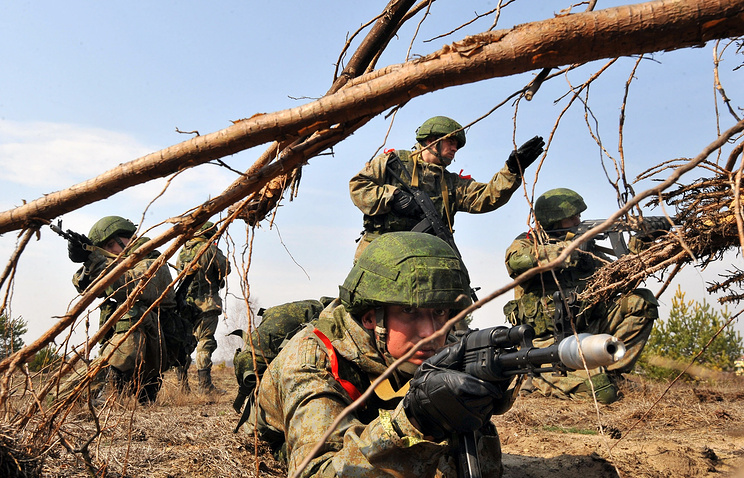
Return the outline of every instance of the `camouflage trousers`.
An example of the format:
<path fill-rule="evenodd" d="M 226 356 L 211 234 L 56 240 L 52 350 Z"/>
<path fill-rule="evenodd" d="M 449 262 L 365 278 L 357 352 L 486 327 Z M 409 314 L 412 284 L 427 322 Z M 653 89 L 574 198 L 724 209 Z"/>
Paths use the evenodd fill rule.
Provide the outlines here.
<path fill-rule="evenodd" d="M 86 367 L 73 371 L 60 386 L 59 398 L 65 398 L 86 376 L 88 371 L 96 367 L 107 357 L 111 354 L 107 364 L 92 378 L 90 384 L 91 392 L 95 396 L 102 392 L 108 379 L 116 388 L 118 392 L 137 393 L 142 400 L 154 400 L 161 383 L 162 348 L 158 329 L 153 320 L 145 319 L 144 323 L 138 328 L 125 337 L 128 330 L 123 326 L 102 344 L 102 349 L 97 357 Z"/>
<path fill-rule="evenodd" d="M 626 354 L 620 361 L 605 368 L 590 370 L 589 374 L 606 373 L 614 375 L 630 372 L 639 358 L 651 333 L 655 319 L 658 318 L 658 304 L 651 291 L 644 289 L 636 289 L 631 293 L 609 303 L 600 303 L 581 311 L 577 320 L 581 332 L 613 335 L 625 344 Z M 567 377 L 544 374 L 532 380 L 533 385 L 546 395 L 559 397 L 576 396 L 586 392 L 588 398 L 590 392 L 585 389 L 584 381 L 588 378 L 586 371 L 569 372 Z M 538 347 L 553 345 L 553 337 L 535 342 Z"/>
<path fill-rule="evenodd" d="M 141 389 L 146 387 L 153 390 L 146 392 L 154 398 L 161 379 L 164 349 L 162 338 L 154 321 L 146 319 L 137 330 L 117 332 L 108 340 L 104 344 L 100 355 L 104 358 L 112 354 L 109 360 L 110 367 L 114 369 L 117 388 L 121 391 L 128 389 L 141 393 Z M 131 332 L 129 336 L 125 337 L 128 332 Z"/>
<path fill-rule="evenodd" d="M 217 346 L 215 335 L 219 320 L 219 311 L 210 311 L 200 314 L 195 325 L 193 334 L 197 341 L 196 350 L 196 366 L 197 370 L 211 369 L 212 365 L 212 353 L 216 350 Z"/>

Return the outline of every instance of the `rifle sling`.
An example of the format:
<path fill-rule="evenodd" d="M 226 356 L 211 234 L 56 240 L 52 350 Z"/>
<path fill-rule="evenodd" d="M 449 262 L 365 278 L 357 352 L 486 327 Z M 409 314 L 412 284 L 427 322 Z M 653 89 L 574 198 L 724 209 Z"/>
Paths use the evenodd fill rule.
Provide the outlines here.
<path fill-rule="evenodd" d="M 438 237 L 448 243 L 460 258 L 461 255 L 455 243 L 451 230 L 442 220 L 433 203 L 429 197 L 419 189 L 408 185 L 402 179 L 390 166 L 397 161 L 400 165 L 408 180 L 411 181 L 411 175 L 402 163 L 402 161 L 397 154 L 392 153 L 389 158 L 385 169 L 397 180 L 406 191 L 412 194 L 424 213 L 424 218 L 411 230 L 414 232 L 432 232 Z M 447 198 L 443 196 L 443 202 Z"/>

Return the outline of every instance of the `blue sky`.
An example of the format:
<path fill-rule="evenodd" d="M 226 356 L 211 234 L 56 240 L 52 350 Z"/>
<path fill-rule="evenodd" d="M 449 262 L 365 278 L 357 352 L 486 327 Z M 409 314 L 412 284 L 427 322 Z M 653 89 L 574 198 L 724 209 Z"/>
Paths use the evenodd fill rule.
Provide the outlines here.
<path fill-rule="evenodd" d="M 332 82 L 335 64 L 348 35 L 379 13 L 386 2 L 292 1 L 279 2 L 220 1 L 98 2 L 6 1 L 0 23 L 0 201 L 3 211 L 98 175 L 116 165 L 189 139 L 175 130 L 210 133 L 231 125 L 229 121 L 298 106 L 324 94 Z M 292 300 L 335 294 L 351 266 L 355 242 L 361 229 L 361 214 L 348 199 L 348 181 L 383 143 L 391 121 L 379 116 L 328 154 L 315 158 L 305 167 L 298 198 L 284 201 L 271 228 L 266 222 L 256 233 L 250 279 L 253 306 L 265 307 Z M 655 54 L 640 65 L 630 91 L 624 142 L 628 178 L 668 159 L 697 156 L 716 136 L 711 46 Z M 123 215 L 149 228 L 222 192 L 236 175 L 213 164 L 180 175 L 142 218 L 143 211 L 164 186 L 164 181 L 153 181 L 63 216 L 64 226 L 84 233 L 102 215 Z M 67 258 L 65 242 L 45 228 L 23 255 L 13 291 L 12 315 L 29 321 L 28 341 L 39 336 L 63 313 L 76 294 L 69 280 L 76 268 Z M 617 209 L 616 198 L 605 177 L 598 147 L 588 135 L 583 111 L 577 104 L 564 116 L 537 181 L 536 194 L 555 187 L 570 187 L 583 194 L 589 206 L 583 218 L 603 218 Z M 525 229 L 528 211 L 526 200 L 519 191 L 505 207 L 486 215 L 458 214 L 455 235 L 475 284 L 484 295 L 508 282 L 502 255 L 513 238 Z M 414 99 L 397 114 L 385 147 L 410 148 L 417 125 L 432 115 L 448 115 L 464 124 L 475 120 L 532 79 L 532 73 L 451 88 Z M 515 110 L 510 103 L 468 130 L 468 143 L 450 168 L 486 182 L 503 164 L 511 148 Z M 413 43 L 412 55 L 423 55 L 470 34 L 489 29 L 493 15 L 447 37 L 425 42 L 495 7 L 496 1 L 457 2 L 438 0 Z M 537 134 L 547 137 L 564 106 L 568 82 L 579 85 L 605 62 L 600 61 L 545 84 L 532 101 L 519 103 L 516 138 L 518 144 Z M 606 149 L 617 158 L 618 118 L 625 84 L 636 60 L 624 57 L 591 87 L 590 104 Z M 550 18 L 569 2 L 520 2 L 502 10 L 498 28 Z M 377 66 L 404 62 L 419 16 L 395 38 Z M 245 324 L 246 318 L 238 300 L 239 284 L 235 273 L 230 279 L 227 319 L 222 320 L 221 331 Z M 705 298 L 705 284 L 717 271 L 689 270 L 680 281 L 689 298 Z M 475 313 L 476 326 L 502 325 L 504 296 Z M 722 80 L 735 104 L 742 73 L 732 71 L 737 61 L 731 54 L 721 67 Z M 245 170 L 266 147 L 260 146 L 224 159 L 233 169 Z M 246 234 L 240 221 L 230 231 L 240 259 Z M 1 257 L 9 257 L 17 235 L 8 232 L 0 238 Z M 627 2 L 599 1 L 596 10 Z M 232 356 L 232 346 L 221 340 L 224 357 Z M 673 288 L 662 297 L 662 308 L 669 305 Z M 690 181 L 706 174 L 700 171 L 682 179 Z M 723 115 L 722 130 L 734 123 Z M 652 185 L 648 182 L 634 186 L 638 192 Z M 535 170 L 527 175 L 531 189 Z"/>

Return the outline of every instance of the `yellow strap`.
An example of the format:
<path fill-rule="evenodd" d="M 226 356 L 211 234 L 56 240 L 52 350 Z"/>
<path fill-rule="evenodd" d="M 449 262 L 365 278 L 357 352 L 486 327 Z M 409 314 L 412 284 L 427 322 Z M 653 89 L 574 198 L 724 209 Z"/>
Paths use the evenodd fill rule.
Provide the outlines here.
<path fill-rule="evenodd" d="M 450 232 L 451 233 L 453 232 L 450 209 L 449 200 L 448 189 L 445 176 L 446 172 L 444 168 L 442 168 L 441 184 L 442 194 L 442 198 L 444 206 L 445 214 Z"/>
<path fill-rule="evenodd" d="M 411 178 L 411 186 L 417 188 L 418 188 L 418 177 L 417 170 L 418 162 L 417 155 L 413 154 L 415 155 L 412 155 L 413 164 L 413 168 Z"/>
<path fill-rule="evenodd" d="M 399 390 L 395 391 L 389 379 L 387 379 L 380 383 L 374 390 L 375 394 L 383 401 L 387 401 L 391 400 L 395 398 L 401 398 L 405 395 L 408 390 L 410 386 L 410 382 L 406 382 Z"/>

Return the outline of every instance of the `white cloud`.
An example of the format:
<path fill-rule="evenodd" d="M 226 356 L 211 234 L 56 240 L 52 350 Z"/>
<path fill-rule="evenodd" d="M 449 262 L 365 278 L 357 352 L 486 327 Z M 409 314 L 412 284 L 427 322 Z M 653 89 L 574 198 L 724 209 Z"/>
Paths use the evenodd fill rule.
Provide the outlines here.
<path fill-rule="evenodd" d="M 101 129 L 75 125 L 45 122 L 24 122 L 0 120 L 0 180 L 19 185 L 59 189 L 93 177 L 119 164 L 147 154 L 151 149 L 141 143 L 130 135 Z"/>

